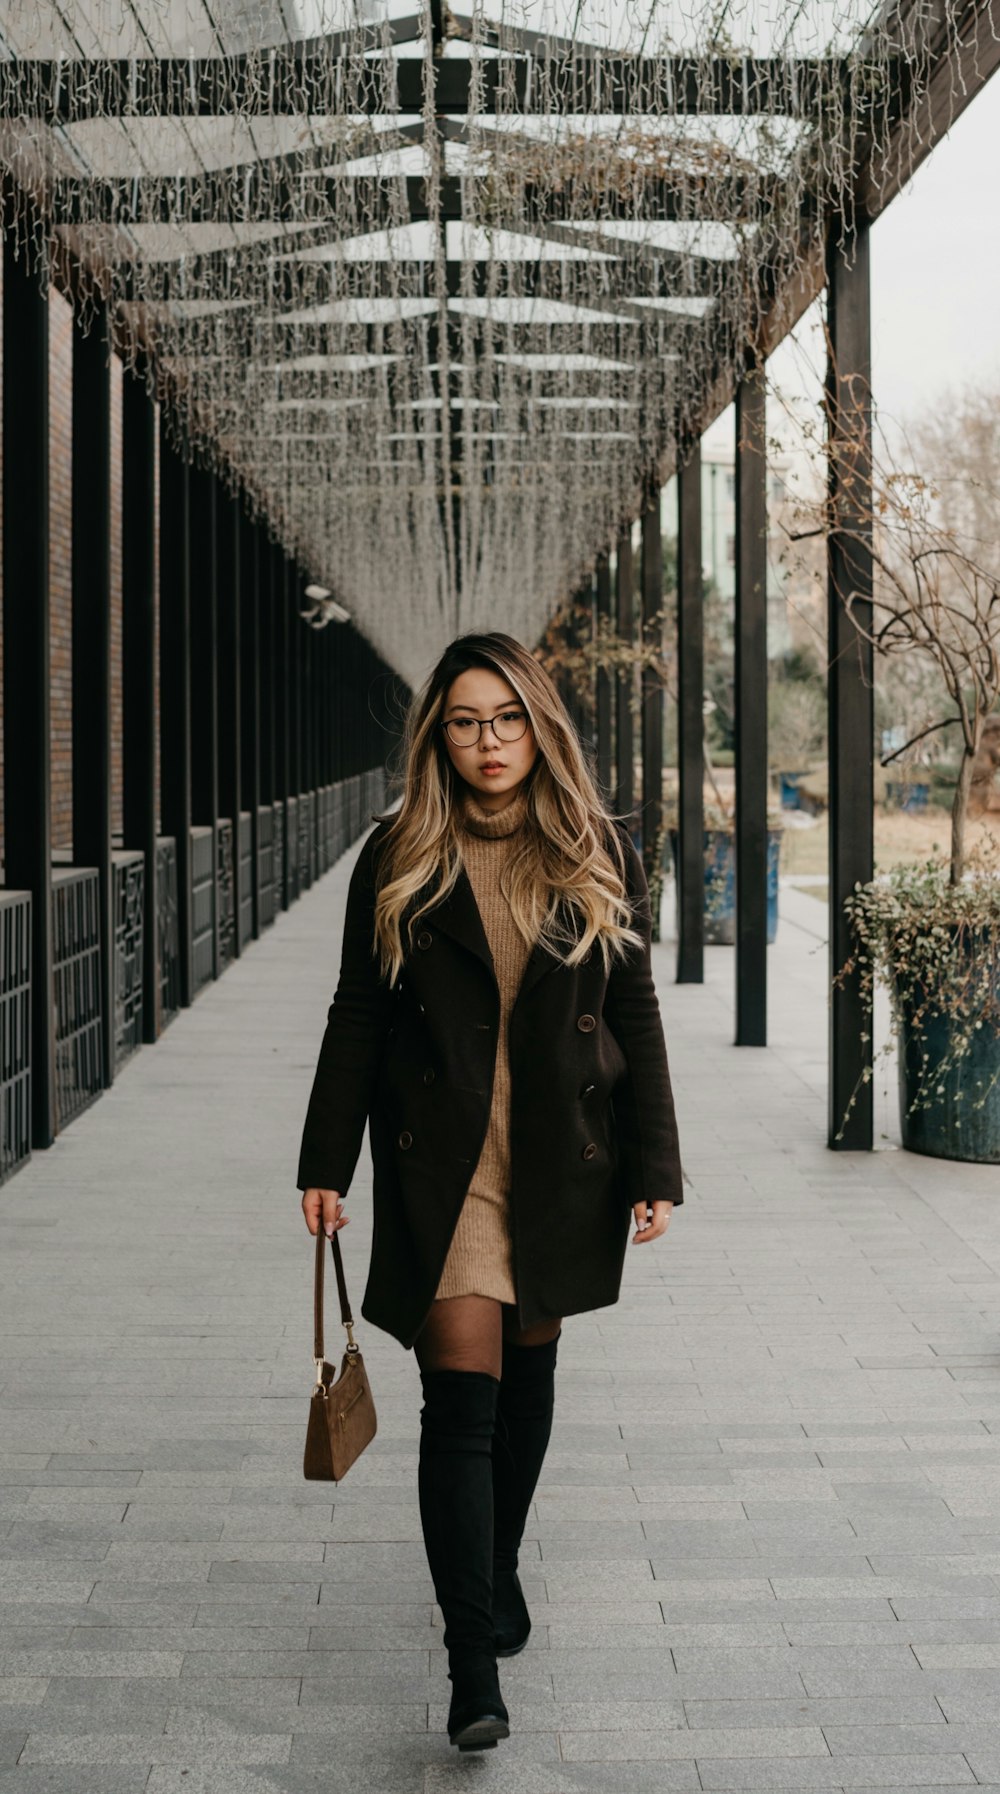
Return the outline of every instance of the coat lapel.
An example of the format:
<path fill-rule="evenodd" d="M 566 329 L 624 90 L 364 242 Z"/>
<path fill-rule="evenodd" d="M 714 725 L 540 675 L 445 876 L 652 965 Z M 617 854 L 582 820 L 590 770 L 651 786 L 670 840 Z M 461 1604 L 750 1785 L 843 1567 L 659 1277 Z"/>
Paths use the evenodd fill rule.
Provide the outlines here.
<path fill-rule="evenodd" d="M 463 865 L 459 870 L 456 881 L 449 893 L 431 909 L 425 912 L 426 917 L 482 961 L 495 978 L 494 961 L 468 875 Z"/>
<path fill-rule="evenodd" d="M 479 958 L 495 978 L 494 961 L 467 870 L 462 865 L 451 891 L 425 915 L 459 944 Z M 540 943 L 536 943 L 529 955 L 517 994 L 517 1000 L 535 985 L 545 973 L 561 965 L 561 959 Z"/>

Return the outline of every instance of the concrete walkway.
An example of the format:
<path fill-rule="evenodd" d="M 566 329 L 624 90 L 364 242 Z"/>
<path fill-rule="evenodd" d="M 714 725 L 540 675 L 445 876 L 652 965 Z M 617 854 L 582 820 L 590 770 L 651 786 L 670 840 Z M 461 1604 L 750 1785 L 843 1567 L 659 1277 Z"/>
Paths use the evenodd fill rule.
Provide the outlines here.
<path fill-rule="evenodd" d="M 787 890 L 772 966 L 772 1047 L 731 1048 L 732 954 L 713 949 L 706 989 L 674 987 L 670 946 L 657 949 L 690 1190 L 665 1242 L 629 1250 L 622 1302 L 567 1322 L 559 1361 L 557 1425 L 522 1558 L 536 1625 L 530 1649 L 501 1670 L 515 1734 L 493 1754 L 459 1759 L 443 1735 L 448 1686 L 414 1498 L 419 1384 L 411 1355 L 369 1326 L 360 1328 L 379 1407 L 380 1436 L 336 1494 L 300 1475 L 311 1365 L 311 1248 L 293 1183 L 302 1117 L 339 957 L 343 899 L 353 851 L 79 1121 L 0 1192 L 0 1794 L 440 1794 L 457 1787 L 525 1794 L 914 1789 L 1000 1782 L 1000 1175 L 886 1151 L 839 1156 L 824 1149 L 825 912 L 810 896 Z M 345 1249 L 356 1306 L 366 1273 L 370 1204 L 365 1170 L 352 1189 Z"/>

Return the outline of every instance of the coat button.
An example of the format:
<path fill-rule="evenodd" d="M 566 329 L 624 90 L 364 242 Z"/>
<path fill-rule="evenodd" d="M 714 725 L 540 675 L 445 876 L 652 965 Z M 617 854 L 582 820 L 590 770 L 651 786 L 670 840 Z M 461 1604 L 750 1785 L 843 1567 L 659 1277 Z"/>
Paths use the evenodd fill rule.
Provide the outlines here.
<path fill-rule="evenodd" d="M 403 1130 L 398 1137 L 398 1144 L 401 1149 L 408 1149 L 412 1144 L 413 1136 L 408 1130 Z"/>
<path fill-rule="evenodd" d="M 581 1155 L 584 1160 L 591 1160 L 597 1153 L 598 1149 L 596 1143 L 590 1142 L 584 1148 Z"/>
<path fill-rule="evenodd" d="M 423 929 L 417 937 L 416 944 L 419 949 L 426 950 L 432 945 L 433 937 L 429 930 Z"/>
<path fill-rule="evenodd" d="M 435 1079 L 435 1072 L 433 1068 L 427 1068 L 423 1074 L 423 1083 L 426 1085 L 431 1085 Z"/>
<path fill-rule="evenodd" d="M 581 1087 L 579 1094 L 581 1098 L 584 1098 L 594 1091 L 596 1085 L 593 1083 L 588 1083 Z"/>
<path fill-rule="evenodd" d="M 596 1026 L 595 1016 L 589 1014 L 582 1014 L 577 1021 L 577 1027 L 579 1031 L 587 1033 L 593 1031 Z"/>

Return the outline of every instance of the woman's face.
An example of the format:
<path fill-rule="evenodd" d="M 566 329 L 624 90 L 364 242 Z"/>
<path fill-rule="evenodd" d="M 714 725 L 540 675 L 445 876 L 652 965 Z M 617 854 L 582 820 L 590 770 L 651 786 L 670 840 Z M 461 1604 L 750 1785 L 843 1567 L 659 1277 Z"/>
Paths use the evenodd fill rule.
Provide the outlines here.
<path fill-rule="evenodd" d="M 522 703 L 504 676 L 486 668 L 472 668 L 455 677 L 447 693 L 441 720 L 457 724 L 456 735 L 468 734 L 468 741 L 454 741 L 448 729 L 442 731 L 449 758 L 459 775 L 470 785 L 484 808 L 499 810 L 511 801 L 534 764 L 539 749 Z M 492 720 L 516 717 L 525 721 L 525 731 L 516 742 L 499 738 Z M 478 732 L 474 718 L 485 724 Z"/>

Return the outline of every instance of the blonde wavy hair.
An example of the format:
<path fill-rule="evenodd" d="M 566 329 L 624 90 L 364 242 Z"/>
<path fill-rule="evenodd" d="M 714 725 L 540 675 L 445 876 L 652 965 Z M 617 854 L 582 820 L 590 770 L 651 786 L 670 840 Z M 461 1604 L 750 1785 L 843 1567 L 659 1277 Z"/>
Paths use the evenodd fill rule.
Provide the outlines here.
<path fill-rule="evenodd" d="M 418 920 L 453 889 L 462 865 L 462 827 L 458 800 L 463 783 L 448 755 L 441 724 L 453 680 L 472 667 L 484 667 L 506 679 L 528 716 L 539 753 L 525 783 L 528 810 L 519 843 L 500 880 L 518 930 L 529 945 L 541 942 L 569 965 L 576 965 L 596 942 L 607 970 L 633 946 L 642 946 L 626 886 L 624 848 L 588 768 L 573 723 L 548 673 L 521 643 L 504 633 L 471 633 L 457 638 L 448 646 L 408 708 L 402 737 L 403 795 L 399 812 L 379 816 L 390 825 L 380 845 L 376 877 L 375 942 L 382 974 L 394 985 Z"/>

